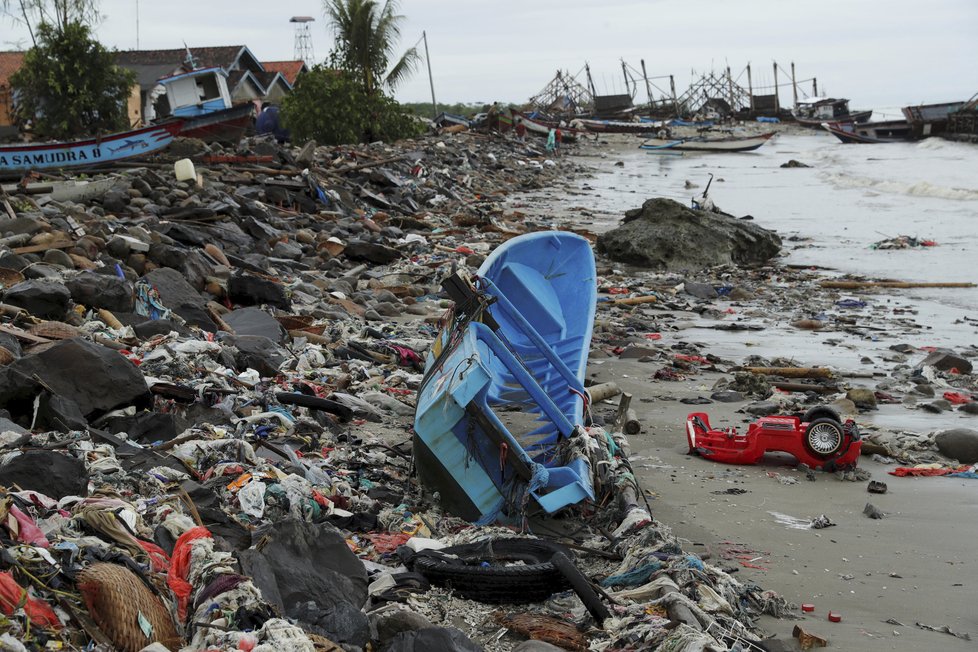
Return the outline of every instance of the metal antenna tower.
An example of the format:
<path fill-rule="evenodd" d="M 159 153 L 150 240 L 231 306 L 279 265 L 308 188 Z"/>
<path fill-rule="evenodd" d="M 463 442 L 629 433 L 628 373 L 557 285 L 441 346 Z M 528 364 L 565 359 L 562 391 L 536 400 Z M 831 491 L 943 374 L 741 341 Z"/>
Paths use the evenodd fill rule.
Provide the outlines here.
<path fill-rule="evenodd" d="M 295 24 L 294 55 L 294 60 L 301 60 L 311 67 L 315 62 L 311 32 L 310 23 L 315 21 L 314 17 L 306 16 L 295 16 L 290 19 L 290 23 Z"/>

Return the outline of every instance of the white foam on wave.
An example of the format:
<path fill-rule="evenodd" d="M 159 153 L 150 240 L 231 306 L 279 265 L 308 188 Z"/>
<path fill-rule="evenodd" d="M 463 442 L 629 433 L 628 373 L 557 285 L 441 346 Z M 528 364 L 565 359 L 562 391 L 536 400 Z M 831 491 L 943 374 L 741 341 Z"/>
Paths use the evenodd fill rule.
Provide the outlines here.
<path fill-rule="evenodd" d="M 978 201 L 978 189 L 947 187 L 925 181 L 918 181 L 912 183 L 897 181 L 855 176 L 837 173 L 824 173 L 823 177 L 828 183 L 841 188 L 860 188 L 883 194 L 894 194 L 918 197 L 947 199 L 961 201 Z"/>

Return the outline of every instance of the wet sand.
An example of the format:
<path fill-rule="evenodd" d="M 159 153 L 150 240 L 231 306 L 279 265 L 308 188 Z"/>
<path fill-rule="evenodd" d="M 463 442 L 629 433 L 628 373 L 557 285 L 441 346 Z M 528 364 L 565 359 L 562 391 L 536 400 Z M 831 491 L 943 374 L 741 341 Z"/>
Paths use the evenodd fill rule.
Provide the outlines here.
<path fill-rule="evenodd" d="M 767 455 L 763 464 L 752 466 L 723 465 L 687 454 L 684 425 L 688 412 L 707 411 L 713 424 L 745 426 L 751 419 L 735 411 L 745 403 L 698 405 L 680 404 L 679 398 L 709 396 L 709 388 L 722 374 L 705 373 L 683 382 L 653 381 L 649 376 L 662 364 L 606 359 L 588 370 L 594 382 L 614 381 L 633 396 L 632 404 L 644 426 L 641 434 L 631 437 L 634 468 L 650 498 L 655 517 L 671 526 L 677 535 L 690 541 L 687 550 L 711 556 L 711 562 L 733 570 L 740 581 L 753 581 L 797 604 L 814 603 L 815 611 L 796 621 L 763 617 L 758 626 L 781 639 L 790 639 L 795 624 L 826 638 L 833 649 L 873 652 L 879 650 L 975 650 L 978 642 L 978 562 L 971 548 L 978 539 L 978 486 L 974 480 L 938 478 L 899 478 L 886 474 L 889 468 L 862 457 L 859 465 L 890 487 L 886 495 L 867 494 L 865 482 L 845 482 L 821 472 L 813 483 L 793 467 L 790 455 Z M 808 521 L 824 513 L 838 525 L 820 530 L 794 529 L 779 523 L 773 512 Z M 972 635 L 971 642 L 916 627 L 917 622 Z M 889 515 L 876 521 L 861 512 L 868 501 Z M 828 610 L 842 612 L 842 623 L 828 622 Z M 734 549 L 749 559 L 723 559 Z M 747 490 L 741 495 L 716 494 L 733 488 Z M 798 480 L 795 484 L 782 484 L 774 474 Z M 614 414 L 610 404 L 597 407 L 599 413 Z M 741 567 L 740 560 L 765 569 Z M 885 623 L 892 618 L 903 625 Z"/>

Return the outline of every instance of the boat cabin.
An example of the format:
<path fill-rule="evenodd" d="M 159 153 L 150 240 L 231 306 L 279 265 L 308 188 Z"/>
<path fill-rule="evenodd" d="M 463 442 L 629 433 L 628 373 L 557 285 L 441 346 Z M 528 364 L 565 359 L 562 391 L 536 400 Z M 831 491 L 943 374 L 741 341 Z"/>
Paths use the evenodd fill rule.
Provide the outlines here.
<path fill-rule="evenodd" d="M 221 67 L 210 67 L 176 74 L 158 80 L 159 84 L 152 94 L 152 115 L 149 119 L 171 117 L 192 118 L 232 108 L 232 101 L 228 86 L 228 73 Z"/>
<path fill-rule="evenodd" d="M 795 109 L 794 114 L 799 117 L 830 121 L 834 119 L 849 116 L 849 99 L 825 98 L 811 98 L 807 100 L 799 100 Z"/>

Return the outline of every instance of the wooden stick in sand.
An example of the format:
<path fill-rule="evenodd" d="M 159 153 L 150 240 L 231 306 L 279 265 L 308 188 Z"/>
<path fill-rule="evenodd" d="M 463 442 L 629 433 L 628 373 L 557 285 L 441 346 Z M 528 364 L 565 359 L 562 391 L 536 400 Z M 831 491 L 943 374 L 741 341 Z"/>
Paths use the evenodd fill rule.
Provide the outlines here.
<path fill-rule="evenodd" d="M 832 378 L 832 369 L 819 367 L 802 368 L 786 367 L 745 367 L 743 370 L 753 374 L 759 374 L 777 376 L 788 378 Z"/>
<path fill-rule="evenodd" d="M 914 282 L 892 281 L 820 281 L 820 287 L 828 289 L 860 289 L 883 288 L 914 289 L 912 288 L 972 288 L 977 286 L 973 283 L 965 282 Z"/>

